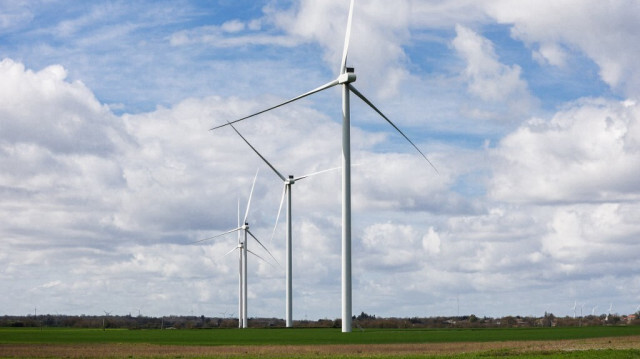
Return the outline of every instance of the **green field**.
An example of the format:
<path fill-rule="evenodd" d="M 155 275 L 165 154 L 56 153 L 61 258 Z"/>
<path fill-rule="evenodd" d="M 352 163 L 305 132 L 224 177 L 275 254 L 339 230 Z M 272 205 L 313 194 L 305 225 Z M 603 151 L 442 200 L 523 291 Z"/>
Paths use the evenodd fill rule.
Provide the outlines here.
<path fill-rule="evenodd" d="M 0 357 L 42 356 L 28 349 L 71 347 L 71 351 L 60 354 L 47 354 L 46 357 L 73 357 L 74 348 L 114 347 L 122 352 L 106 355 L 112 357 L 235 357 L 241 356 L 258 357 L 335 357 L 326 350 L 336 345 L 354 346 L 352 351 L 342 352 L 339 357 L 364 357 L 480 358 L 494 357 L 515 358 L 640 358 L 638 346 L 613 348 L 606 345 L 616 338 L 632 338 L 624 340 L 636 340 L 640 334 L 640 326 L 612 327 L 491 329 L 408 329 L 404 330 L 372 329 L 350 333 L 341 333 L 339 329 L 220 329 L 162 330 L 90 329 L 41 328 L 0 328 Z M 529 344 L 525 351 L 508 346 L 486 347 L 482 349 L 461 351 L 457 349 L 446 355 L 420 354 L 363 354 L 359 348 L 365 348 L 371 344 L 386 344 L 390 347 L 420 345 L 437 346 L 449 345 L 454 346 L 466 343 L 524 343 L 556 343 L 565 340 L 577 340 L 584 344 L 599 340 L 606 344 L 595 349 L 545 349 L 537 344 Z M 213 349 L 236 348 L 232 355 L 218 354 Z M 156 347 L 150 354 L 143 353 L 131 354 L 135 349 Z M 21 355 L 8 350 L 18 347 L 22 349 Z M 188 352 L 196 347 L 203 348 L 204 352 Z M 237 348 L 249 348 L 247 352 L 237 353 Z M 269 347 L 269 353 L 259 352 L 263 347 Z M 157 348 L 172 348 L 166 354 Z M 296 352 L 296 348 L 304 348 L 306 352 Z M 316 353 L 308 347 L 321 349 Z M 105 357 L 96 353 L 94 357 Z M 87 357 L 86 353 L 78 357 Z M 597 338 L 612 338 L 603 340 Z"/>
<path fill-rule="evenodd" d="M 520 341 L 578 339 L 640 335 L 640 326 L 622 326 L 618 327 L 546 328 L 500 329 L 445 329 L 403 330 L 373 329 L 342 334 L 339 329 L 242 329 L 178 330 L 137 330 L 115 329 L 105 331 L 97 329 L 17 328 L 0 328 L 0 344 L 17 343 L 48 343 L 52 344 L 97 343 L 141 343 L 167 345 L 311 345 L 334 344 L 375 344 L 411 343 L 481 342 L 498 341 Z"/>

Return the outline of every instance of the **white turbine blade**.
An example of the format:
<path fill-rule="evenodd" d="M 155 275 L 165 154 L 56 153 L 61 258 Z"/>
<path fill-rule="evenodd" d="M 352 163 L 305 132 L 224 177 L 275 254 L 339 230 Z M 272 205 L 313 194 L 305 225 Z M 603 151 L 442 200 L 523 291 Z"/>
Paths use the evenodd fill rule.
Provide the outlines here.
<path fill-rule="evenodd" d="M 238 223 L 237 224 L 238 228 L 241 228 L 240 219 L 240 200 L 238 196 L 237 201 L 237 219 Z M 238 242 L 239 244 L 241 240 L 240 237 L 240 232 L 238 232 Z"/>
<path fill-rule="evenodd" d="M 245 214 L 243 224 L 248 222 L 247 221 L 247 220 L 250 208 L 252 196 L 255 186 L 259 169 L 256 172 L 249 196 Z"/>
<path fill-rule="evenodd" d="M 268 264 L 275 268 L 276 268 L 273 264 L 266 260 L 264 258 L 252 251 L 247 249 L 247 252 L 250 253 L 263 261 Z"/>
<path fill-rule="evenodd" d="M 284 181 L 287 179 L 278 171 L 275 168 L 263 155 L 259 153 L 255 147 L 249 143 L 249 142 L 232 124 L 228 122 L 228 123 L 233 129 L 244 141 L 268 166 Z"/>
<path fill-rule="evenodd" d="M 269 243 L 271 244 L 276 231 L 280 216 L 287 189 L 287 187 L 286 182 L 283 187 L 282 197 L 280 203 L 274 227 L 271 238 Z"/>
<path fill-rule="evenodd" d="M 229 121 L 225 124 L 214 127 L 208 130 L 213 130 L 232 124 L 239 122 L 244 120 L 272 110 L 298 100 L 336 85 L 339 83 L 337 79 L 330 82 L 312 90 L 301 95 L 293 98 L 277 105 L 258 112 L 230 122 Z"/>
<path fill-rule="evenodd" d="M 248 232 L 250 236 L 255 239 L 258 244 L 275 260 L 278 265 L 280 265 L 278 261 L 277 260 L 267 248 L 248 230 L 247 229 L 247 234 Z"/>
<path fill-rule="evenodd" d="M 242 228 L 236 228 L 225 232 L 211 237 L 205 238 L 191 243 L 193 244 L 198 243 L 216 238 L 220 237 L 233 232 L 240 230 Z"/>
<path fill-rule="evenodd" d="M 347 27 L 345 35 L 345 39 L 344 43 L 343 52 L 340 70 L 340 74 L 346 73 L 346 63 L 349 45 L 351 30 L 352 23 L 352 19 L 354 4 L 354 0 L 351 0 L 349 12 L 348 16 Z"/>
<path fill-rule="evenodd" d="M 336 167 L 319 171 L 301 176 L 294 179 L 294 181 L 296 181 L 312 176 L 323 173 L 343 168 L 340 166 L 338 167 Z"/>
<path fill-rule="evenodd" d="M 224 255 L 225 256 L 226 256 L 232 253 L 238 249 L 240 247 L 235 246 L 237 247 L 235 247 Z"/>
<path fill-rule="evenodd" d="M 351 84 L 347 84 L 350 90 L 360 98 L 372 108 L 403 136 L 423 157 L 433 168 L 437 172 L 435 173 L 439 173 L 437 169 L 433 164 L 426 156 L 401 130 L 372 103 L 361 93 Z"/>

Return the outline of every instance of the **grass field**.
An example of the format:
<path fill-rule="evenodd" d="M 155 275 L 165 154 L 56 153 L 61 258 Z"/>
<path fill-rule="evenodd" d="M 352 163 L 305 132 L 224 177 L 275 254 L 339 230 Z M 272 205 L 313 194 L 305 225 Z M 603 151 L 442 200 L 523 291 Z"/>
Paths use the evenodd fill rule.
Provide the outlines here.
<path fill-rule="evenodd" d="M 525 358 L 640 358 L 640 326 L 618 327 L 546 328 L 500 329 L 389 330 L 373 329 L 345 334 L 335 329 L 245 329 L 179 330 L 119 330 L 32 328 L 0 328 L 0 357 L 244 357 L 385 357 L 474 358 L 478 357 Z"/>

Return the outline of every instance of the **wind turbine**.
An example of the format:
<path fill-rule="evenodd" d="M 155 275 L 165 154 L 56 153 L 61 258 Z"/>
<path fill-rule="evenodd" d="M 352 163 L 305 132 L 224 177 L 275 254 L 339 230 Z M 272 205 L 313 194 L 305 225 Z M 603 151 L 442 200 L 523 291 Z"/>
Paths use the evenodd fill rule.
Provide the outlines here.
<path fill-rule="evenodd" d="M 105 316 L 104 318 L 103 316 L 103 331 L 106 330 Z M 106 310 L 103 310 L 105 314 L 106 317 L 109 317 L 111 314 L 111 312 L 107 312 Z"/>
<path fill-rule="evenodd" d="M 610 303 L 610 307 L 609 308 L 606 316 L 605 321 L 608 321 L 612 310 L 612 303 Z"/>
<path fill-rule="evenodd" d="M 284 183 L 282 196 L 275 223 L 274 229 L 271 240 L 272 240 L 276 230 L 283 204 L 286 194 L 287 200 L 287 210 L 286 245 L 286 308 L 285 312 L 286 316 L 286 327 L 293 327 L 292 312 L 292 212 L 291 207 L 292 201 L 291 196 L 291 187 L 295 182 L 317 174 L 338 169 L 339 167 L 329 169 L 308 174 L 303 176 L 297 177 L 290 175 L 286 177 L 273 166 L 236 128 L 233 124 L 229 123 L 232 128 L 253 151 L 263 160 Z"/>
<path fill-rule="evenodd" d="M 352 332 L 352 291 L 351 268 L 351 165 L 350 142 L 350 93 L 353 93 L 367 104 L 408 141 L 437 172 L 435 167 L 426 156 L 399 128 L 359 91 L 351 84 L 356 81 L 356 75 L 353 67 L 347 67 L 346 63 L 347 59 L 350 37 L 354 5 L 354 0 L 351 0 L 348 17 L 342 57 L 338 77 L 333 80 L 310 91 L 279 104 L 258 112 L 210 129 L 214 130 L 258 115 L 288 104 L 337 85 L 342 85 L 342 192 L 343 196 L 342 201 L 342 332 Z"/>
<path fill-rule="evenodd" d="M 257 169 L 252 185 L 248 200 L 244 218 L 242 224 L 238 223 L 238 227 L 217 235 L 193 242 L 198 243 L 220 237 L 234 232 L 238 232 L 238 245 L 225 255 L 231 254 L 234 250 L 239 250 L 239 327 L 248 328 L 247 301 L 247 253 L 250 253 L 259 258 L 265 261 L 265 259 L 247 248 L 248 240 L 248 236 L 252 237 L 277 263 L 277 261 L 271 253 L 253 234 L 249 229 L 249 222 L 247 221 L 251 203 L 252 196 L 257 178 L 258 171 Z M 238 205 L 238 220 L 240 219 L 239 214 L 240 214 Z"/>

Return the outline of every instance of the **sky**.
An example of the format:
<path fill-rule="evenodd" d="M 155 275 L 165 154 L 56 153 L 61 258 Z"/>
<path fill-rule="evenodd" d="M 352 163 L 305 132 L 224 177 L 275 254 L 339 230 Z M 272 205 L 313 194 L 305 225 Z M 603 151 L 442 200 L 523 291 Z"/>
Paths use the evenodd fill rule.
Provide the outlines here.
<path fill-rule="evenodd" d="M 365 104 L 352 95 L 353 290 L 353 312 L 389 317 L 544 315 L 628 313 L 640 310 L 640 71 L 640 2 L 630 0 L 507 1 L 433 0 L 356 0 L 348 61 L 358 75 L 354 85 L 409 136 L 437 168 L 437 173 L 410 144 Z M 284 222 L 274 229 L 283 183 L 230 128 L 208 129 L 273 105 L 336 79 L 339 70 L 349 5 L 347 0 L 181 1 L 0 1 L 0 293 L 0 315 L 54 314 L 171 315 L 236 316 L 237 312 L 237 254 L 224 255 L 236 246 L 235 234 L 194 243 L 236 227 L 238 212 L 244 213 L 255 173 L 259 171 L 248 218 L 252 230 L 280 264 L 249 257 L 249 317 L 285 317 Z M 310 177 L 293 184 L 293 318 L 298 319 L 340 318 L 341 182 L 339 169 Z M 341 94 L 334 88 L 237 124 L 237 128 L 282 174 L 299 176 L 341 165 Z M 248 246 L 266 260 L 270 256 L 253 241 Z"/>

